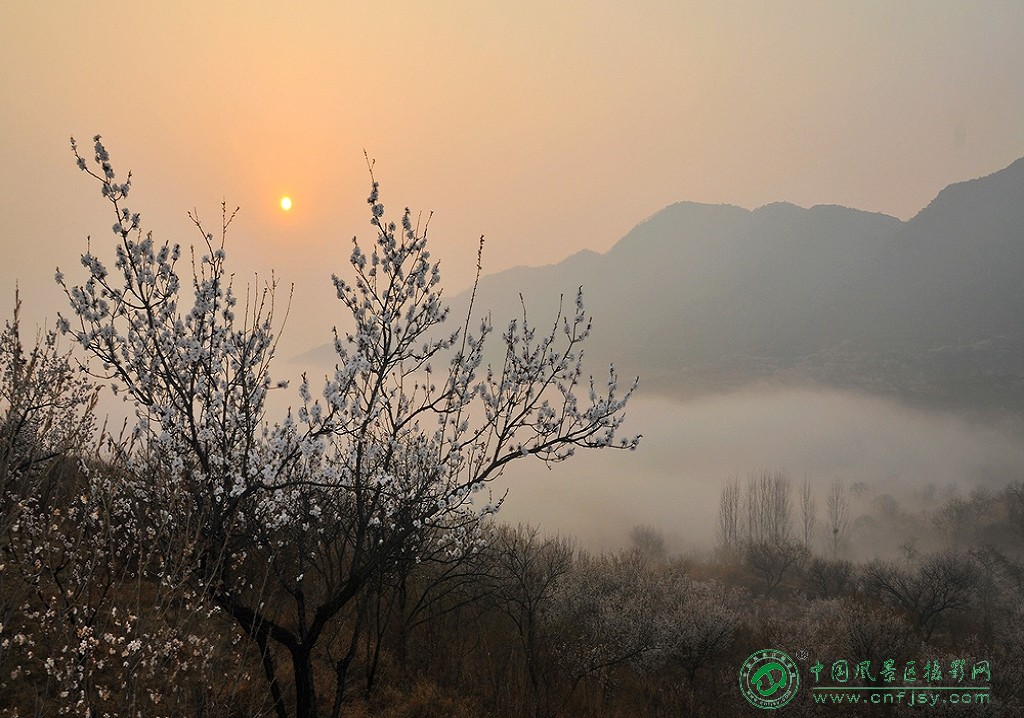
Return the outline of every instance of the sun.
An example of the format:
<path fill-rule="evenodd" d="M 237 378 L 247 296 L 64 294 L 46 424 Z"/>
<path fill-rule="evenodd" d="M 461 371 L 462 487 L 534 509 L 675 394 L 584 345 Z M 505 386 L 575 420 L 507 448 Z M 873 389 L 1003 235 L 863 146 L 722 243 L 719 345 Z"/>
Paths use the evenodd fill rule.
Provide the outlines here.
<path fill-rule="evenodd" d="M 289 196 L 285 196 L 280 199 L 280 206 L 282 210 L 286 211 L 290 211 L 292 207 L 292 200 Z"/>

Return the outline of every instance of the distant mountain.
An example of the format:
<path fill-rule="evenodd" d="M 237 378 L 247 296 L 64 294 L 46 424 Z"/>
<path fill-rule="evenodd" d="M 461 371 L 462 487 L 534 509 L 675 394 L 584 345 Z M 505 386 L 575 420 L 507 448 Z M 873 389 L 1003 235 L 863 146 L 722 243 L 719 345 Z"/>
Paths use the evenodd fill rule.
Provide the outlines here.
<path fill-rule="evenodd" d="M 1024 162 L 1023 158 L 997 174 L 947 187 L 911 221 L 835 206 L 799 207 L 781 202 L 750 211 L 729 205 L 673 204 L 638 225 L 605 254 L 583 251 L 555 265 L 507 270 L 481 279 L 474 315 L 490 310 L 498 327 L 520 310 L 520 293 L 532 320 L 541 325 L 551 322 L 561 292 L 569 308 L 580 285 L 595 326 L 588 352 L 595 365 L 613 360 L 622 371 L 641 375 L 644 389 L 679 395 L 725 390 L 753 382 L 797 382 L 861 388 L 909 399 L 978 408 L 998 408 L 1024 414 Z M 465 311 L 468 292 L 453 300 L 454 317 Z"/>

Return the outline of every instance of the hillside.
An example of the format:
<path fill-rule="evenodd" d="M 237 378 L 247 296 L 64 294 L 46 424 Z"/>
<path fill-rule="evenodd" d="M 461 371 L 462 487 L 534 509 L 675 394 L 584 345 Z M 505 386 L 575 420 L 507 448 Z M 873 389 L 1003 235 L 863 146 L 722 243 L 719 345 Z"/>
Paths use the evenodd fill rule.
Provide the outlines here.
<path fill-rule="evenodd" d="M 640 223 L 605 254 L 583 251 L 551 266 L 516 268 L 482 278 L 474 314 L 491 312 L 497 327 L 522 310 L 518 296 L 524 296 L 531 321 L 543 325 L 552 319 L 562 293 L 569 307 L 578 286 L 596 323 L 588 354 L 594 368 L 613 360 L 622 371 L 642 376 L 644 390 L 679 396 L 721 391 L 756 382 L 795 383 L 862 389 L 923 403 L 1024 413 L 1024 165 L 1024 158 L 989 176 L 949 186 L 911 221 L 832 205 L 804 208 L 777 202 L 752 211 L 728 205 L 677 202 Z M 453 316 L 464 315 L 468 292 L 453 299 Z M 329 353 L 316 349 L 309 354 L 324 359 Z"/>

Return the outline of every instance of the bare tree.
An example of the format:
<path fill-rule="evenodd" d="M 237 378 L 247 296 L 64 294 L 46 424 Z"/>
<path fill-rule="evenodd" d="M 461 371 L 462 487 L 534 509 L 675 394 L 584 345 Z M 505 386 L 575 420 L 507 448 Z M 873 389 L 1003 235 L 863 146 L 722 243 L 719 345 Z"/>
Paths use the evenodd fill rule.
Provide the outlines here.
<path fill-rule="evenodd" d="M 918 565 L 906 567 L 891 562 L 873 561 L 864 568 L 863 579 L 866 587 L 885 596 L 905 611 L 927 640 L 949 614 L 968 607 L 980 572 L 977 564 L 971 556 L 947 551 L 926 556 Z"/>
<path fill-rule="evenodd" d="M 805 582 L 810 594 L 815 597 L 826 599 L 836 598 L 844 594 L 854 584 L 854 566 L 852 562 L 842 559 L 831 559 L 820 557 L 814 557 L 806 567 Z"/>
<path fill-rule="evenodd" d="M 768 483 L 769 509 L 767 513 L 769 520 L 767 527 L 769 540 L 781 544 L 791 540 L 793 531 L 792 522 L 792 486 L 789 478 L 782 470 L 771 473 Z"/>
<path fill-rule="evenodd" d="M 746 530 L 742 545 L 742 558 L 747 567 L 762 580 L 765 595 L 769 595 L 782 581 L 789 569 L 803 559 L 806 554 L 804 546 L 793 539 L 792 512 L 792 486 L 789 478 L 783 471 L 763 469 L 758 473 L 750 473 L 747 478 L 743 508 L 746 514 Z M 726 502 L 736 503 L 739 493 L 737 480 L 735 488 L 727 486 L 720 511 L 720 519 L 725 511 Z"/>
<path fill-rule="evenodd" d="M 366 694 L 370 694 L 374 687 L 390 630 L 391 649 L 403 669 L 408 665 L 411 638 L 418 629 L 435 630 L 441 623 L 441 619 L 482 605 L 485 598 L 493 597 L 496 591 L 494 583 L 500 547 L 493 546 L 493 536 L 488 545 L 479 546 L 458 556 L 453 556 L 437 543 L 436 534 L 431 541 L 429 537 L 421 538 L 417 551 L 410 551 L 386 573 L 381 573 L 368 589 L 365 644 Z"/>
<path fill-rule="evenodd" d="M 911 658 L 920 645 L 920 639 L 916 634 L 913 625 L 902 615 L 884 606 L 877 606 L 856 602 L 844 602 L 840 618 L 840 631 L 845 634 L 846 642 L 851 654 L 857 656 L 884 656 L 896 660 L 898 665 Z"/>
<path fill-rule="evenodd" d="M 541 538 L 536 528 L 519 526 L 500 531 L 495 546 L 497 557 L 495 592 L 501 609 L 512 621 L 522 649 L 530 688 L 534 714 L 539 717 L 544 713 L 550 688 L 551 671 L 545 671 L 545 660 L 551 652 L 548 637 L 543 630 L 542 618 L 554 596 L 559 582 L 573 568 L 574 548 L 568 541 L 560 538 Z"/>
<path fill-rule="evenodd" d="M 192 547 L 196 564 L 185 573 L 258 647 L 275 713 L 280 717 L 317 718 L 326 679 L 333 683 L 332 715 L 339 716 L 349 667 L 366 614 L 363 594 L 376 578 L 428 546 L 458 557 L 484 538 L 481 527 L 502 502 L 475 503 L 476 493 L 513 461 L 533 455 L 549 464 L 570 458 L 577 448 L 635 448 L 639 439 L 617 437 L 632 387 L 620 392 L 613 369 L 605 383 L 583 378 L 581 346 L 591 331 L 580 290 L 573 310 L 559 314 L 550 332 L 538 333 L 524 314 L 501 335 L 506 349 L 499 367 L 483 366 L 483 346 L 493 327 L 486 319 L 471 333 L 469 315 L 461 328 L 441 333 L 449 314 L 440 297 L 440 272 L 426 248 L 426 227 L 414 226 L 407 209 L 399 227 L 386 221 L 375 180 L 368 202 L 377 236 L 369 255 L 354 241 L 350 280 L 334 277 L 337 294 L 355 327 L 334 341 L 339 363 L 316 400 L 303 378 L 300 408 L 275 424 L 266 420 L 266 396 L 275 387 L 268 371 L 275 352 L 273 281 L 239 306 L 226 265 L 225 236 L 232 217 L 224 208 L 219 241 L 194 218 L 203 240 L 193 255 L 191 280 L 182 281 L 176 269 L 181 249 L 142 233 L 139 215 L 125 206 L 132 178 L 119 182 L 99 136 L 94 138 L 95 171 L 72 143 L 79 167 L 96 179 L 115 213 L 115 272 L 89 251 L 81 258 L 88 275 L 83 285 L 64 286 L 75 317 L 60 323 L 99 363 L 136 408 L 138 451 L 130 458 L 135 491 L 155 505 L 179 505 L 182 510 L 165 520 L 179 526 L 178 539 Z M 352 641 L 339 649 L 323 636 L 340 631 L 347 620 Z M 285 674 L 293 679 L 291 706 L 281 679 Z M 192 288 L 191 308 L 184 306 L 183 286 Z M 332 666 L 333 671 L 315 670 L 317 661 Z"/>
<path fill-rule="evenodd" d="M 742 497 L 739 477 L 736 476 L 727 481 L 721 492 L 718 521 L 718 541 L 720 549 L 727 558 L 736 558 L 739 554 L 742 537 L 741 517 Z"/>
<path fill-rule="evenodd" d="M 762 495 L 759 491 L 753 474 L 749 474 L 747 480 L 744 491 L 743 505 L 745 516 L 744 538 L 746 542 L 754 540 L 760 540 L 763 534 L 764 508 L 761 502 Z"/>
<path fill-rule="evenodd" d="M 667 557 L 667 549 L 664 535 L 655 527 L 648 525 L 636 525 L 630 532 L 630 542 L 633 549 L 639 552 L 648 559 L 655 562 L 664 562 Z"/>
<path fill-rule="evenodd" d="M 983 487 L 978 487 L 972 491 L 969 497 L 965 498 L 958 494 L 950 496 L 932 517 L 932 523 L 953 547 L 960 549 L 966 546 L 978 543 L 986 515 L 990 513 L 997 500 L 996 495 Z"/>
<path fill-rule="evenodd" d="M 816 503 L 814 498 L 810 479 L 805 477 L 800 489 L 799 500 L 801 517 L 802 539 L 805 552 L 810 553 L 816 525 Z"/>
<path fill-rule="evenodd" d="M 746 489 L 747 541 L 755 543 L 783 544 L 789 541 L 792 533 L 792 486 L 789 478 L 784 472 L 763 469 L 758 473 L 753 473 L 748 476 Z"/>
<path fill-rule="evenodd" d="M 744 559 L 747 567 L 761 579 L 764 595 L 769 596 L 782 582 L 788 572 L 804 558 L 805 553 L 802 545 L 795 541 L 788 540 L 779 542 L 748 542 L 745 548 Z"/>
<path fill-rule="evenodd" d="M 840 480 L 836 480 L 832 485 L 826 500 L 826 510 L 828 522 L 828 527 L 831 537 L 830 542 L 833 558 L 838 558 L 841 549 L 844 544 L 849 523 L 850 504 L 845 484 Z"/>

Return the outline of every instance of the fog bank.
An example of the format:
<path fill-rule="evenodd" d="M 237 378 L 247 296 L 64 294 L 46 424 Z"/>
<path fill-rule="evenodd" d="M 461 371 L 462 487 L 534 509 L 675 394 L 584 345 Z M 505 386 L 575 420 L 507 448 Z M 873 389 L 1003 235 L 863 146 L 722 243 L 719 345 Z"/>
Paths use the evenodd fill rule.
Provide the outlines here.
<path fill-rule="evenodd" d="M 811 480 L 817 496 L 819 530 L 824 521 L 824 492 L 838 478 L 850 486 L 863 482 L 861 495 L 853 497 L 853 517 L 876 497 L 891 493 L 909 510 L 934 508 L 955 492 L 966 494 L 978 486 L 997 488 L 1024 477 L 1024 433 L 1019 426 L 909 408 L 893 401 L 835 391 L 784 389 L 755 389 L 685 402 L 638 396 L 629 407 L 626 432 L 644 434 L 636 453 L 618 451 L 580 452 L 571 461 L 548 469 L 534 461 L 516 464 L 494 485 L 495 492 L 512 488 L 499 518 L 505 522 L 532 522 L 546 531 L 570 534 L 590 548 L 611 548 L 625 544 L 632 526 L 646 523 L 662 531 L 675 551 L 714 546 L 719 493 L 725 480 L 765 468 L 782 469 L 794 480 L 794 491 L 805 476 Z"/>

